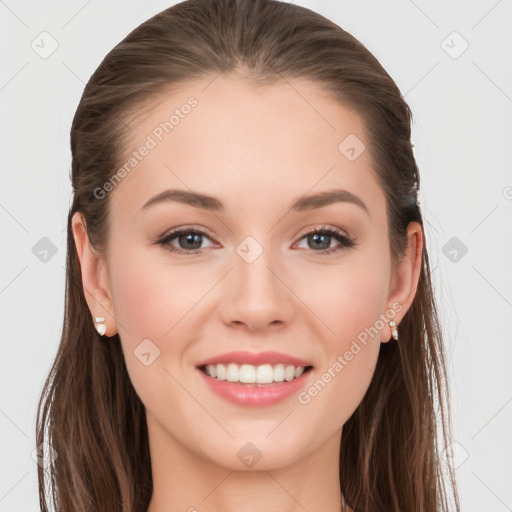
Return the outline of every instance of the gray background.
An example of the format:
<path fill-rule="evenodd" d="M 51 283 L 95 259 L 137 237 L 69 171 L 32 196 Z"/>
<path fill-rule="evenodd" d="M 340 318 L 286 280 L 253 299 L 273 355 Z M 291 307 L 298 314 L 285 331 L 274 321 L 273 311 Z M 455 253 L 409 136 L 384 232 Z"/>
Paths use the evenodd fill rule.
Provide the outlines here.
<path fill-rule="evenodd" d="M 446 337 L 452 399 L 455 464 L 464 512 L 512 512 L 512 374 L 509 367 L 512 356 L 512 275 L 511 268 L 512 198 L 512 67 L 512 0 L 454 1 L 401 0 L 387 1 L 295 1 L 299 4 L 317 10 L 353 34 L 375 54 L 400 87 L 414 114 L 413 140 L 421 175 L 420 197 Z M 109 50 L 137 25 L 175 2 L 153 0 L 142 2 L 87 1 L 49 2 L 0 0 L 0 24 L 2 63 L 0 68 L 1 152 L 0 224 L 2 232 L 0 299 L 2 330 L 0 366 L 0 511 L 38 511 L 35 447 L 36 402 L 58 345 L 63 315 L 66 216 L 70 205 L 70 164 L 69 131 L 72 117 L 86 81 Z"/>

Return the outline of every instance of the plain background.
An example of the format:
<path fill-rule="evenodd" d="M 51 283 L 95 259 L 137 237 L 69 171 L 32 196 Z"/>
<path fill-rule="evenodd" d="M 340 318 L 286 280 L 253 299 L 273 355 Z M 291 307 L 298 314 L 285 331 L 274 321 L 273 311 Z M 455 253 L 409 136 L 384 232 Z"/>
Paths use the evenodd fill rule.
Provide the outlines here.
<path fill-rule="evenodd" d="M 413 140 L 421 178 L 420 198 L 446 338 L 452 398 L 455 465 L 464 512 L 503 512 L 512 510 L 512 373 L 509 366 L 512 359 L 512 250 L 512 121 L 512 2 L 508 0 L 457 1 L 405 0 L 386 1 L 328 0 L 295 1 L 324 15 L 357 37 L 379 59 L 401 89 L 414 114 Z M 69 129 L 85 84 L 102 59 L 133 28 L 175 2 L 152 0 L 140 2 L 88 1 L 48 2 L 0 0 L 1 65 L 0 69 L 1 149 L 0 223 L 2 231 L 0 302 L 2 333 L 0 364 L 0 512 L 38 510 L 35 446 L 36 402 L 58 346 L 63 316 L 67 212 L 71 203 Z M 52 50 L 52 45 L 59 45 L 51 55 L 40 55 Z M 41 248 L 50 250 L 43 258 Z"/>

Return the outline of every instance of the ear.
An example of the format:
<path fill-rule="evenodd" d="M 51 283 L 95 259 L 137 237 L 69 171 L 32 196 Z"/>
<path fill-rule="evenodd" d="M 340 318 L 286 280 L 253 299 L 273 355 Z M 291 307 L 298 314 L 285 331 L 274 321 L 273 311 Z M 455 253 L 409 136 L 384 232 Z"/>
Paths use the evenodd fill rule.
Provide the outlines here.
<path fill-rule="evenodd" d="M 103 317 L 106 328 L 105 336 L 113 336 L 117 331 L 115 315 L 106 264 L 103 258 L 94 251 L 90 244 L 86 229 L 86 224 L 80 212 L 76 212 L 73 216 L 72 221 L 72 229 L 77 253 L 80 263 L 82 282 L 86 300 L 92 317 L 91 321 L 94 323 L 96 317 Z"/>
<path fill-rule="evenodd" d="M 388 298 L 388 311 L 392 311 L 396 312 L 394 319 L 398 325 L 410 307 L 415 297 L 422 265 L 422 255 L 424 243 L 423 231 L 421 225 L 417 222 L 410 222 L 407 228 L 407 246 L 402 259 L 396 267 L 391 280 Z M 391 330 L 388 323 L 389 337 L 385 336 L 382 337 L 382 342 L 387 342 L 391 337 Z"/>

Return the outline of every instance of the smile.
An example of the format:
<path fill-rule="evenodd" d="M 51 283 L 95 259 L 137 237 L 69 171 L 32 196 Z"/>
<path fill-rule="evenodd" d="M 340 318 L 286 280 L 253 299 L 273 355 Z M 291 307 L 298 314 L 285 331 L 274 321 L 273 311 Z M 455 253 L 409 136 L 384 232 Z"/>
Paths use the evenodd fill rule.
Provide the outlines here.
<path fill-rule="evenodd" d="M 309 371 L 312 367 L 297 366 L 279 363 L 274 365 L 269 364 L 265 364 L 257 366 L 249 364 L 241 364 L 232 363 L 228 364 L 210 364 L 201 366 L 200 369 L 207 375 L 220 381 L 225 381 L 234 383 L 255 384 L 269 384 L 286 381 L 289 382 L 300 377 L 305 371 Z"/>
<path fill-rule="evenodd" d="M 240 364 L 230 363 L 226 364 L 217 364 L 198 366 L 196 370 L 211 392 L 223 399 L 238 406 L 253 407 L 266 407 L 276 404 L 301 391 L 314 375 L 313 366 L 304 367 L 291 365 L 278 364 L 274 365 L 266 364 L 255 366 L 247 364 Z"/>

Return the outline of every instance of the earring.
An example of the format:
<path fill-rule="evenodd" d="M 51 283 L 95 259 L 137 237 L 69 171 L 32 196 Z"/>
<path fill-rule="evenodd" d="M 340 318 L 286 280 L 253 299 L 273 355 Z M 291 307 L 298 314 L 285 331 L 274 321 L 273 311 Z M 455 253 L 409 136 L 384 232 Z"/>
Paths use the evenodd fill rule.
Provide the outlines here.
<path fill-rule="evenodd" d="M 96 328 L 99 334 L 102 336 L 104 335 L 106 331 L 106 325 L 100 322 L 104 322 L 105 319 L 101 317 L 97 317 L 96 316 L 95 321 L 98 325 L 96 325 Z"/>
<path fill-rule="evenodd" d="M 395 320 L 391 320 L 389 323 L 391 330 L 392 336 L 394 340 L 398 341 L 398 331 L 397 324 Z"/>

